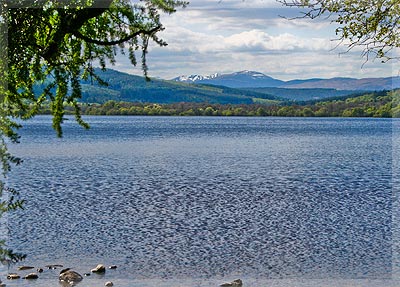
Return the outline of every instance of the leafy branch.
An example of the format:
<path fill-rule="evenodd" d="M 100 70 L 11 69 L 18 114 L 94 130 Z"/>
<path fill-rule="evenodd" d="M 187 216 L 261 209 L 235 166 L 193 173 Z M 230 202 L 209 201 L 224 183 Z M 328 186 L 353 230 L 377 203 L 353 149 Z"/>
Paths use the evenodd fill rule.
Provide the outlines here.
<path fill-rule="evenodd" d="M 366 62 L 370 59 L 381 59 L 383 63 L 391 60 L 400 59 L 395 50 L 400 48 L 400 2 L 397 0 L 367 0 L 365 1 L 353 0 L 276 0 L 281 4 L 288 7 L 293 7 L 302 8 L 304 12 L 298 17 L 314 19 L 324 16 L 331 18 L 333 23 L 337 24 L 336 33 L 341 43 L 346 45 L 349 51 L 358 48 L 362 48 L 362 56 L 366 58 Z"/>

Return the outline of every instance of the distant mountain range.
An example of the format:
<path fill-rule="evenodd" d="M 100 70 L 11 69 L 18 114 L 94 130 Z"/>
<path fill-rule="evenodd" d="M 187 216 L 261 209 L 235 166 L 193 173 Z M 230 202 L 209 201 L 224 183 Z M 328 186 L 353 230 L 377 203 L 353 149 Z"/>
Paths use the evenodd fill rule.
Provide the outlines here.
<path fill-rule="evenodd" d="M 182 76 L 172 79 L 174 81 L 199 84 L 207 84 L 225 86 L 233 88 L 263 88 L 267 87 L 272 88 L 301 89 L 329 89 L 353 91 L 372 91 L 389 90 L 397 88 L 400 88 L 400 77 L 372 78 L 357 79 L 353 78 L 340 78 L 322 79 L 318 78 L 301 80 L 282 81 L 271 77 L 259 72 L 246 70 L 238 72 L 226 74 L 214 74 L 210 76 L 193 75 L 187 76 Z"/>
<path fill-rule="evenodd" d="M 257 103 L 269 105 L 290 101 L 297 102 L 301 101 L 320 100 L 364 94 L 366 90 L 376 91 L 387 90 L 400 87 L 400 78 L 352 79 L 347 78 L 296 80 L 287 82 L 274 79 L 259 72 L 245 71 L 223 75 L 215 74 L 207 77 L 196 75 L 178 78 L 170 80 L 153 79 L 147 82 L 144 77 L 132 75 L 110 69 L 103 71 L 97 68 L 95 73 L 109 85 L 103 86 L 91 81 L 82 81 L 82 95 L 81 102 L 90 103 L 102 103 L 112 100 L 117 101 L 166 104 L 183 102 L 221 104 L 248 104 Z M 35 93 L 39 94 L 45 86 L 38 84 L 35 88 Z"/>
<path fill-rule="evenodd" d="M 91 81 L 82 81 L 82 102 L 91 103 L 103 103 L 110 100 L 131 102 L 154 103 L 160 103 L 164 104 L 182 102 L 188 102 L 203 103 L 205 102 L 219 104 L 250 104 L 255 102 L 270 103 L 277 103 L 283 99 L 276 96 L 268 94 L 263 91 L 245 91 L 238 89 L 222 86 L 191 84 L 173 81 L 154 79 L 150 81 L 146 81 L 144 77 L 132 75 L 109 69 L 102 71 L 96 68 L 96 74 L 108 84 L 108 86 L 101 86 L 96 83 L 91 83 Z"/>

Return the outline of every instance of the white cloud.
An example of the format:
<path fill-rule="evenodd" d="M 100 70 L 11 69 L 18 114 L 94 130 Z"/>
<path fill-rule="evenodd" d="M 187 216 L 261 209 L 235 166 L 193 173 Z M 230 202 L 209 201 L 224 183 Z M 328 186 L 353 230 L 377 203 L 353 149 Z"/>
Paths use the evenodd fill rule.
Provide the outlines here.
<path fill-rule="evenodd" d="M 277 78 L 286 80 L 300 78 L 347 76 L 356 77 L 386 76 L 391 74 L 394 69 L 390 64 L 381 64 L 377 61 L 368 63 L 362 68 L 364 61 L 360 56 L 360 51 L 355 51 L 342 55 L 338 54 L 345 49 L 333 49 L 337 43 L 331 40 L 335 37 L 335 27 L 326 19 L 313 20 L 299 19 L 291 20 L 285 19 L 279 16 L 294 17 L 300 15 L 298 10 L 283 8 L 274 0 L 192 0 L 189 7 L 171 15 L 163 16 L 162 21 L 167 29 L 159 35 L 170 44 L 166 47 L 151 46 L 148 56 L 148 63 L 150 70 L 150 75 L 157 77 L 170 78 L 183 74 L 190 74 L 194 73 L 205 74 L 233 72 L 245 69 L 256 70 Z M 140 74 L 140 68 L 133 69 L 129 66 L 124 64 L 127 60 L 122 60 L 117 68 L 131 73 Z"/>
<path fill-rule="evenodd" d="M 250 51 L 267 52 L 272 51 L 280 53 L 290 51 L 320 51 L 318 50 L 324 51 L 332 49 L 330 41 L 322 38 L 310 38 L 312 39 L 301 38 L 289 33 L 284 33 L 276 36 L 272 36 L 260 30 L 251 30 L 236 34 L 226 38 L 225 41 L 230 49 L 248 50 Z"/>
<path fill-rule="evenodd" d="M 284 33 L 279 35 L 273 36 L 261 30 L 255 30 L 245 31 L 228 36 L 218 35 L 213 35 L 192 31 L 186 28 L 178 27 L 171 32 L 167 32 L 162 35 L 170 45 L 164 49 L 173 52 L 211 53 L 241 52 L 266 53 L 272 52 L 277 53 L 300 51 L 324 51 L 331 50 L 334 46 L 331 41 L 323 38 L 302 38 L 289 33 Z M 176 37 L 176 33 L 181 36 Z"/>

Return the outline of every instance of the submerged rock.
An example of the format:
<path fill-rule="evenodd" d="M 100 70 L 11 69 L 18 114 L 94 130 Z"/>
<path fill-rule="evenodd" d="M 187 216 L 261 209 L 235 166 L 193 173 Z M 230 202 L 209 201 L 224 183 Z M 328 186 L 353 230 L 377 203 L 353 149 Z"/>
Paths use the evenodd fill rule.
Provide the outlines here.
<path fill-rule="evenodd" d="M 238 279 L 234 280 L 234 281 L 221 284 L 220 287 L 242 287 L 243 285 L 243 283 L 241 279 Z"/>
<path fill-rule="evenodd" d="M 45 267 L 49 269 L 54 269 L 61 268 L 64 266 L 60 264 L 53 264 L 51 265 L 46 265 Z"/>
<path fill-rule="evenodd" d="M 37 268 L 37 272 L 42 273 L 44 270 L 41 268 Z"/>
<path fill-rule="evenodd" d="M 19 275 L 15 273 L 11 273 L 7 275 L 7 279 L 12 280 L 16 279 L 20 279 L 20 275 Z"/>
<path fill-rule="evenodd" d="M 113 265 L 109 266 L 109 269 L 116 269 L 118 267 L 116 265 Z"/>
<path fill-rule="evenodd" d="M 32 273 L 28 274 L 24 277 L 22 278 L 27 279 L 38 279 L 38 275 L 35 273 Z"/>
<path fill-rule="evenodd" d="M 61 275 L 62 274 L 66 272 L 71 270 L 71 268 L 64 268 L 66 269 L 62 269 L 59 274 Z"/>
<path fill-rule="evenodd" d="M 70 270 L 70 268 L 66 268 L 68 269 L 64 269 L 60 272 L 59 279 L 61 282 L 65 282 L 72 285 L 75 283 L 77 283 L 83 280 L 83 277 L 78 273 L 74 271 Z"/>
<path fill-rule="evenodd" d="M 0 280 L 0 287 L 6 287 L 6 284 L 2 283 L 1 282 Z"/>
<path fill-rule="evenodd" d="M 30 266 L 20 266 L 16 269 L 19 270 L 25 270 L 34 269 L 34 267 Z"/>
<path fill-rule="evenodd" d="M 109 281 L 105 283 L 105 286 L 108 287 L 112 287 L 114 285 L 113 282 Z"/>
<path fill-rule="evenodd" d="M 91 272 L 96 273 L 104 273 L 106 270 L 105 266 L 101 264 L 98 264 L 95 268 L 91 270 Z"/>

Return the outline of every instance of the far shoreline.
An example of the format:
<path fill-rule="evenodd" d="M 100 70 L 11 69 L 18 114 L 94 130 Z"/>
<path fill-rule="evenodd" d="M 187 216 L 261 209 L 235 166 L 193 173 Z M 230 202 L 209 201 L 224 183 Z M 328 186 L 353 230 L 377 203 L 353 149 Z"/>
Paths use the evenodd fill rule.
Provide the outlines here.
<path fill-rule="evenodd" d="M 325 118 L 400 118 L 400 90 L 389 91 L 377 92 L 354 97 L 335 98 L 330 100 L 301 102 L 263 103 L 244 104 L 183 102 L 175 103 L 149 103 L 129 102 L 110 100 L 104 103 L 78 103 L 79 113 L 84 116 L 191 116 L 208 117 L 212 116 L 217 117 L 272 117 Z M 65 115 L 72 115 L 77 114 L 74 106 L 65 104 Z M 52 115 L 51 107 L 47 105 L 38 112 L 38 114 L 45 115 Z"/>

